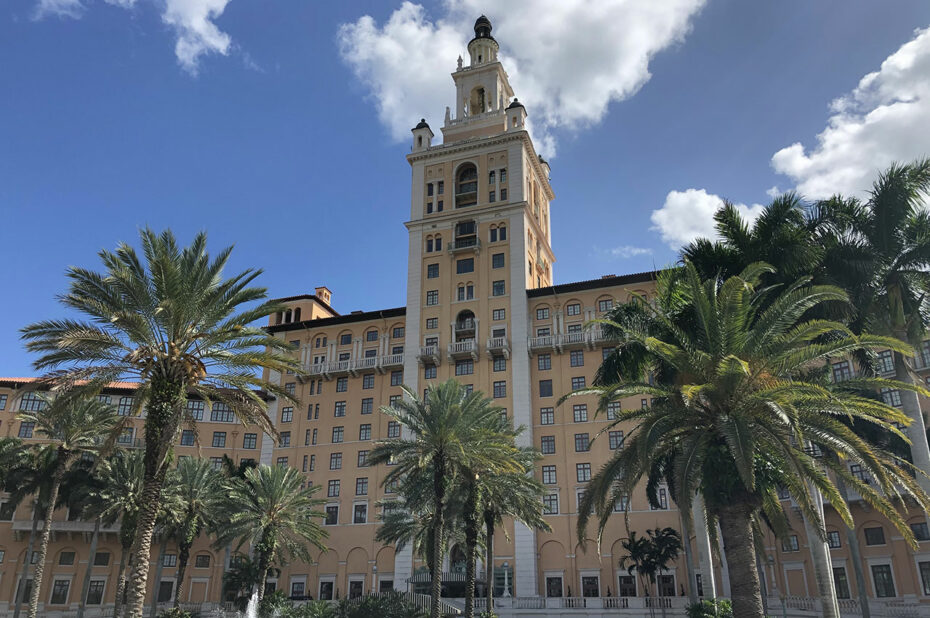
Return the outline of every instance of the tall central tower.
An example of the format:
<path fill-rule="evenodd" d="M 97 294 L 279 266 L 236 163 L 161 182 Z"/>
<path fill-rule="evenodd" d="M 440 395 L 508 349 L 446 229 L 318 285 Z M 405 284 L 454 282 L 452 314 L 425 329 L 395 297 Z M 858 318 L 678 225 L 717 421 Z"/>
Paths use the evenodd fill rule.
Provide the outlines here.
<path fill-rule="evenodd" d="M 460 56 L 452 78 L 456 86 L 455 112 L 446 107 L 442 144 L 433 144 L 434 133 L 424 120 L 414 127 L 411 153 L 406 156 L 412 168 L 411 209 L 407 226 L 409 235 L 405 369 L 405 381 L 420 392 L 428 382 L 454 378 L 493 397 L 517 425 L 532 428 L 529 373 L 527 289 L 552 285 L 553 255 L 550 244 L 549 204 L 553 197 L 547 163 L 537 154 L 527 130 L 525 107 L 515 98 L 506 72 L 498 59 L 499 45 L 491 34 L 492 23 L 482 15 L 474 24 L 475 37 L 468 43 L 468 65 Z M 518 525 L 514 532 L 514 585 L 521 595 L 537 595 L 535 533 Z M 397 582 L 412 568 L 410 554 L 398 555 Z M 529 428 L 519 437 L 523 446 L 533 444 Z"/>

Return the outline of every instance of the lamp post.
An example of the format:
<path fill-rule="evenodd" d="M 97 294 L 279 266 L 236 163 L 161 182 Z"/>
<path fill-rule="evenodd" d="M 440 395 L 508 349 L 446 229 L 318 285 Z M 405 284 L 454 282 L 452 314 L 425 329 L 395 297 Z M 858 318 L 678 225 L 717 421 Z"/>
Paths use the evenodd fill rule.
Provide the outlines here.
<path fill-rule="evenodd" d="M 509 591 L 509 574 L 508 570 L 509 568 L 509 564 L 506 560 L 502 565 L 504 577 L 504 588 L 503 592 L 502 597 L 510 597 L 511 595 Z"/>
<path fill-rule="evenodd" d="M 373 563 L 372 568 L 372 582 L 371 589 L 372 595 L 379 592 L 377 585 L 377 565 Z"/>

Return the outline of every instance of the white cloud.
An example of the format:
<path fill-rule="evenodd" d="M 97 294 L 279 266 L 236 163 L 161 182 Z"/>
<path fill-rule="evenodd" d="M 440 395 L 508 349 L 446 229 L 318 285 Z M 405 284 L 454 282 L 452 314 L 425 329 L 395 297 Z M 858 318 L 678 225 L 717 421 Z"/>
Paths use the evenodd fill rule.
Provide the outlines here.
<path fill-rule="evenodd" d="M 41 19 L 47 16 L 68 17 L 78 19 L 83 12 L 84 6 L 80 0 L 39 0 L 36 6 L 35 15 L 35 19 Z"/>
<path fill-rule="evenodd" d="M 642 255 L 648 255 L 653 253 L 652 249 L 644 247 L 640 247 L 628 245 L 623 245 L 605 250 L 602 253 L 610 258 L 629 258 Z"/>
<path fill-rule="evenodd" d="M 725 203 L 718 195 L 708 193 L 705 189 L 690 188 L 682 192 L 672 190 L 668 194 L 662 208 L 653 211 L 651 218 L 653 225 L 652 230 L 660 233 L 663 241 L 676 250 L 682 246 L 700 237 L 717 238 L 713 216 Z M 735 204 L 738 210 L 748 221 L 754 221 L 761 213 L 765 206 L 758 204 L 748 206 L 744 204 Z"/>
<path fill-rule="evenodd" d="M 554 152 L 553 128 L 578 129 L 601 121 L 610 103 L 631 97 L 650 79 L 649 62 L 655 54 L 684 39 L 692 19 L 706 0 L 599 0 L 499 0 L 488 15 L 494 26 L 494 36 L 502 45 L 501 56 L 517 96 L 525 103 L 542 153 L 551 156 Z M 380 26 L 368 15 L 341 27 L 337 35 L 343 58 L 370 92 L 380 119 L 394 139 L 405 140 L 418 119 L 425 116 L 434 128 L 440 127 L 445 107 L 453 103 L 453 85 L 449 75 L 459 54 L 465 55 L 467 41 L 471 38 L 473 22 L 489 5 L 478 0 L 445 0 L 440 17 L 431 19 L 421 5 L 406 1 Z"/>
<path fill-rule="evenodd" d="M 198 72 L 200 58 L 205 54 L 210 53 L 228 54 L 231 43 L 229 35 L 221 31 L 214 22 L 224 11 L 230 0 L 151 0 L 162 9 L 162 21 L 173 28 L 176 35 L 175 53 L 178 63 L 193 76 Z M 80 0 L 38 0 L 36 8 L 36 18 L 40 19 L 49 15 L 65 16 L 79 18 L 85 8 Z M 105 0 L 106 3 L 126 9 L 133 9 L 139 0 Z"/>
<path fill-rule="evenodd" d="M 817 136 L 817 145 L 808 152 L 801 143 L 795 143 L 776 152 L 771 161 L 775 170 L 792 178 L 799 192 L 811 199 L 824 198 L 836 193 L 861 195 L 869 189 L 878 171 L 885 169 L 893 162 L 906 162 L 930 154 L 930 28 L 916 31 L 914 37 L 886 59 L 878 71 L 865 75 L 854 90 L 831 103 L 832 114 L 824 131 Z"/>
<path fill-rule="evenodd" d="M 773 185 L 773 186 L 766 190 L 766 195 L 773 199 L 777 197 L 783 193 L 777 185 Z"/>

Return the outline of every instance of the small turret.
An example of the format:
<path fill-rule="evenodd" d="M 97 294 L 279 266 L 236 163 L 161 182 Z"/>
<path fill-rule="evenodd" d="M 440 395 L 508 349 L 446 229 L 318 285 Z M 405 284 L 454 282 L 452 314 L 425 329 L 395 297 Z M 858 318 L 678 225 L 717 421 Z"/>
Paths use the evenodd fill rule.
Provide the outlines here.
<path fill-rule="evenodd" d="M 416 152 L 426 150 L 431 147 L 431 141 L 434 135 L 425 119 L 421 119 L 421 121 L 412 129 L 413 137 L 412 151 Z"/>
<path fill-rule="evenodd" d="M 470 56 L 470 66 L 476 66 L 497 61 L 497 55 L 499 50 L 499 46 L 497 42 L 491 35 L 492 26 L 490 21 L 486 16 L 482 15 L 476 21 L 474 27 L 475 37 L 468 43 L 468 49 Z"/>
<path fill-rule="evenodd" d="M 523 104 L 519 102 L 517 98 L 515 98 L 506 109 L 507 121 L 506 131 L 516 131 L 525 129 L 526 110 Z"/>

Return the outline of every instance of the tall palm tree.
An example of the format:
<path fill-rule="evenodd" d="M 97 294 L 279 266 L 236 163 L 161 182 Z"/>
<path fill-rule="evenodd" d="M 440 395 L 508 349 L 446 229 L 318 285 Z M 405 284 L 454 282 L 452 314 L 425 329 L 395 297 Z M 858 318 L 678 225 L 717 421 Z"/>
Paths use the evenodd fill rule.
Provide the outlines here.
<path fill-rule="evenodd" d="M 856 309 L 855 325 L 869 331 L 897 338 L 919 348 L 930 324 L 926 297 L 930 289 L 930 214 L 924 209 L 924 201 L 930 194 L 930 157 L 907 164 L 895 164 L 879 175 L 866 200 L 837 197 L 818 203 L 816 213 L 821 232 L 820 239 L 825 247 L 825 266 L 831 282 L 847 290 Z M 911 420 L 907 430 L 913 462 L 924 474 L 917 476 L 924 491 L 930 491 L 930 453 L 925 422 L 916 391 L 901 391 L 901 408 Z M 910 355 L 894 350 L 894 379 L 909 384 L 916 382 Z"/>
<path fill-rule="evenodd" d="M 492 421 L 500 418 L 500 411 L 488 402 L 480 392 L 468 393 L 464 386 L 453 379 L 436 385 L 429 385 L 422 400 L 408 387 L 403 387 L 406 397 L 392 406 L 384 406 L 380 410 L 406 427 L 413 437 L 382 441 L 372 450 L 369 460 L 372 465 L 391 463 L 395 464 L 385 476 L 384 485 L 431 472 L 432 479 L 433 547 L 431 595 L 431 618 L 439 618 L 440 605 L 444 528 L 448 489 L 454 478 L 460 478 L 463 472 L 478 466 L 481 461 L 490 462 L 495 473 L 512 471 L 517 468 L 510 463 L 516 448 L 512 441 L 500 435 Z"/>
<path fill-rule="evenodd" d="M 226 522 L 218 534 L 215 545 L 220 547 L 238 538 L 240 548 L 247 542 L 255 553 L 262 580 L 257 592 L 259 600 L 263 597 L 268 570 L 288 557 L 305 561 L 310 561 L 310 546 L 326 551 L 323 542 L 328 535 L 319 522 L 325 515 L 317 509 L 324 501 L 313 497 L 320 487 L 316 486 L 302 487 L 306 480 L 296 469 L 280 466 L 260 465 L 245 472 L 245 480 L 232 481 L 228 489 L 228 499 L 225 509 Z"/>
<path fill-rule="evenodd" d="M 6 491 L 7 483 L 10 471 L 17 467 L 25 456 L 25 450 L 21 439 L 14 437 L 0 437 L 0 491 Z"/>
<path fill-rule="evenodd" d="M 542 515 L 542 500 L 545 490 L 541 482 L 530 474 L 540 454 L 534 449 L 522 448 L 517 455 L 523 468 L 523 472 L 519 471 L 480 476 L 481 489 L 479 511 L 484 526 L 486 583 L 486 612 L 493 613 L 494 563 L 494 537 L 496 528 L 503 525 L 505 520 L 510 518 L 532 529 L 550 531 L 551 527 Z"/>
<path fill-rule="evenodd" d="M 167 468 L 168 453 L 186 417 L 186 398 L 192 393 L 205 400 L 225 403 L 243 422 L 252 423 L 273 434 L 274 430 L 266 412 L 266 402 L 258 390 L 291 400 L 281 386 L 262 379 L 256 369 L 301 372 L 288 343 L 251 324 L 280 309 L 268 302 L 242 309 L 267 297 L 265 289 L 251 285 L 261 271 L 248 270 L 224 280 L 223 273 L 232 248 L 223 249 L 213 260 L 207 252 L 205 233 L 198 234 L 189 247 L 180 248 L 170 230 L 158 234 L 147 228 L 141 231 L 142 258 L 131 245 L 120 244 L 115 251 L 100 251 L 104 272 L 69 267 L 70 290 L 60 298 L 67 308 L 87 317 L 83 320 L 46 320 L 23 328 L 22 335 L 28 350 L 41 354 L 34 364 L 37 370 L 48 371 L 51 382 L 81 385 L 82 390 L 95 392 L 114 380 L 138 379 L 136 407 L 146 406 L 144 495 L 138 517 L 133 554 L 148 557 L 159 508 L 159 499 Z M 142 618 L 149 562 L 142 559 L 133 571 L 129 594 L 129 618 Z"/>
<path fill-rule="evenodd" d="M 37 614 L 54 512 L 62 480 L 71 465 L 85 453 L 99 453 L 103 445 L 115 439 L 114 430 L 121 425 L 114 408 L 96 398 L 80 398 L 61 395 L 57 397 L 44 396 L 45 405 L 34 411 L 20 412 L 18 417 L 21 421 L 34 423 L 36 435 L 51 442 L 41 448 L 53 449 L 55 453 L 55 464 L 51 472 L 51 485 L 45 513 L 38 559 L 35 569 L 28 616 L 34 618 Z"/>
<path fill-rule="evenodd" d="M 223 475 L 215 469 L 209 461 L 201 458 L 185 458 L 178 464 L 177 473 L 176 490 L 182 509 L 175 513 L 175 521 L 171 531 L 178 545 L 178 563 L 176 580 L 175 607 L 179 606 L 184 586 L 184 576 L 194 541 L 204 530 L 217 530 L 224 519 L 223 510 L 227 496 Z"/>
<path fill-rule="evenodd" d="M 91 498 L 85 510 L 85 515 L 99 519 L 103 525 L 112 525 L 118 522 L 120 526 L 119 537 L 121 552 L 116 580 L 117 584 L 114 603 L 114 616 L 119 616 L 125 594 L 126 574 L 135 533 L 143 495 L 144 469 L 143 453 L 137 449 L 124 452 L 119 452 L 99 463 L 96 472 L 99 485 L 91 490 Z"/>
<path fill-rule="evenodd" d="M 908 496 L 926 508 L 930 498 L 911 476 L 909 466 L 890 453 L 863 440 L 837 418 L 852 417 L 901 436 L 894 423 L 908 423 L 907 417 L 885 403 L 861 396 L 860 389 L 909 388 L 905 383 L 877 378 L 857 378 L 831 390 L 801 378 L 810 365 L 864 349 L 889 348 L 909 354 L 909 346 L 889 337 L 854 335 L 841 323 L 822 320 L 801 320 L 807 311 L 825 302 L 844 302 L 848 297 L 838 288 L 810 285 L 804 278 L 764 302 L 771 289 L 758 288 L 761 274 L 772 271 L 767 265 L 753 265 L 736 278 L 701 280 L 694 267 L 687 263 L 678 278 L 660 281 L 660 285 L 675 285 L 676 306 L 643 307 L 665 329 L 664 339 L 637 322 L 611 324 L 629 341 L 649 351 L 678 376 L 671 384 L 629 380 L 575 392 L 582 395 L 598 394 L 602 411 L 612 401 L 638 393 L 656 398 L 649 408 L 620 411 L 616 421 L 636 425 L 625 444 L 592 478 L 579 509 L 578 534 L 583 540 L 591 513 L 597 517 L 600 537 L 618 498 L 629 493 L 644 476 L 653 481 L 658 473 L 673 481 L 680 496 L 702 495 L 708 510 L 720 525 L 731 583 L 735 616 L 762 618 L 762 602 L 754 555 L 753 519 L 762 512 L 770 521 L 786 523 L 775 489 L 780 485 L 788 488 L 815 529 L 823 531 L 823 523 L 806 484 L 811 483 L 833 504 L 842 519 L 849 524 L 853 518 L 826 469 L 842 478 L 897 527 L 910 544 L 916 542 L 897 507 L 897 498 Z M 872 475 L 879 490 L 855 478 L 848 469 L 805 449 L 808 444 L 832 450 L 845 460 L 858 463 Z M 678 506 L 688 510 L 691 501 L 684 498 Z"/>

